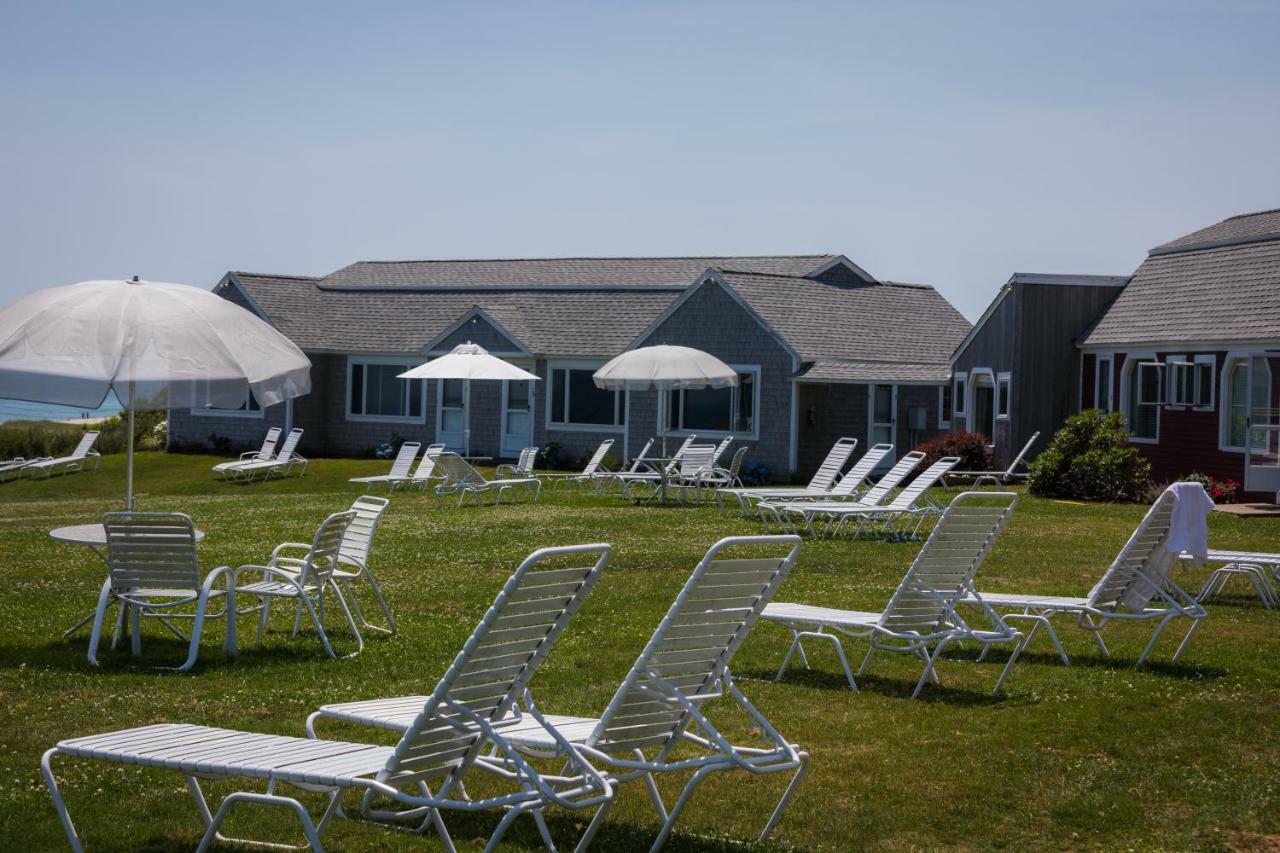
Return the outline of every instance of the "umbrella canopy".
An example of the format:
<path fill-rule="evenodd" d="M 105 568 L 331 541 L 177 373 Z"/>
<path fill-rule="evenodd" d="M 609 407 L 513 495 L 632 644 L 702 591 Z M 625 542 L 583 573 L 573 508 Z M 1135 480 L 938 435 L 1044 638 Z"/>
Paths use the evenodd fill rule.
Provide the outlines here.
<path fill-rule="evenodd" d="M 535 381 L 541 379 L 537 375 L 510 364 L 490 354 L 479 345 L 468 342 L 457 346 L 449 353 L 398 375 L 402 379 L 460 379 L 464 381 L 463 407 L 464 413 L 464 455 L 470 455 L 470 381 L 475 380 L 520 381 Z"/>
<path fill-rule="evenodd" d="M 728 387 L 737 384 L 737 372 L 713 355 L 697 349 L 671 345 L 658 345 L 626 351 L 608 362 L 592 375 L 597 387 L 607 390 L 625 390 L 718 388 Z"/>
<path fill-rule="evenodd" d="M 263 408 L 310 392 L 310 361 L 290 340 L 253 314 L 212 292 L 184 285 L 141 281 L 94 281 L 37 291 L 0 310 L 0 398 L 96 408 L 113 392 L 129 415 L 127 506 L 132 507 L 133 414 L 136 410 L 175 407 L 239 408 L 250 390 Z"/>
<path fill-rule="evenodd" d="M 596 387 L 607 390 L 647 390 L 654 387 L 660 391 L 675 389 L 723 388 L 734 386 L 738 383 L 737 371 L 707 352 L 688 347 L 671 345 L 658 345 L 626 351 L 608 362 L 592 375 Z M 662 436 L 663 454 L 665 458 L 667 432 L 662 423 L 662 406 L 658 405 L 658 433 Z"/>
<path fill-rule="evenodd" d="M 428 362 L 399 375 L 402 379 L 508 380 L 512 381 L 539 380 L 538 376 L 491 355 L 479 345 L 468 342 L 457 346 L 448 354 Z"/>

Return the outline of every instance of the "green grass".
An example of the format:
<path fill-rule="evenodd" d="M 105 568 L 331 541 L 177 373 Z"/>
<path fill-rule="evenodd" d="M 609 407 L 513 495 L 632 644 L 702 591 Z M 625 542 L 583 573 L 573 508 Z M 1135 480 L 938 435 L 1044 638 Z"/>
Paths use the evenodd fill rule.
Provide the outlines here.
<path fill-rule="evenodd" d="M 812 752 L 812 771 L 773 837 L 777 846 L 808 849 L 1026 848 L 1219 848 L 1280 832 L 1280 618 L 1244 594 L 1210 605 L 1210 616 L 1180 664 L 1132 669 L 1146 634 L 1124 626 L 1110 638 L 1115 660 L 1103 661 L 1089 639 L 1063 625 L 1073 666 L 1062 667 L 1045 644 L 1028 651 L 1000 699 L 988 695 L 1000 664 L 950 660 L 920 702 L 906 699 L 918 670 L 910 661 L 884 658 L 851 694 L 829 649 L 812 648 L 813 671 L 794 670 L 782 684 L 768 682 L 787 645 L 783 630 L 761 624 L 734 662 L 743 688 L 783 733 Z M 373 565 L 402 626 L 396 639 L 373 637 L 358 658 L 330 662 L 310 635 L 290 639 L 283 616 L 261 651 L 252 646 L 250 625 L 242 625 L 240 658 L 231 663 L 219 653 L 223 627 L 213 622 L 195 672 L 183 676 L 146 667 L 178 661 L 183 651 L 150 626 L 140 663 L 123 650 L 105 653 L 101 669 L 87 665 L 85 633 L 64 642 L 60 631 L 92 608 L 103 573 L 88 550 L 48 540 L 51 527 L 90 521 L 121 503 L 123 459 L 109 455 L 98 473 L 0 487 L 0 850 L 58 849 L 64 840 L 38 771 L 39 754 L 61 738 L 158 721 L 184 721 L 301 735 L 304 717 L 321 703 L 429 691 L 520 558 L 540 546 L 607 540 L 616 547 L 613 563 L 532 683 L 544 711 L 597 714 L 694 565 L 711 543 L 724 535 L 759 532 L 758 525 L 704 508 L 634 508 L 619 499 L 558 490 L 536 505 L 438 510 L 426 496 L 396 496 L 379 534 Z M 137 465 L 140 507 L 185 510 L 208 535 L 201 552 L 205 568 L 263 561 L 276 541 L 307 539 L 317 523 L 359 493 L 346 477 L 385 470 L 386 462 L 318 460 L 305 477 L 248 486 L 213 481 L 207 457 L 142 454 Z M 1142 507 L 1058 503 L 1025 497 L 981 575 L 983 589 L 1084 594 L 1144 513 Z M 202 827 L 179 777 L 100 762 L 63 759 L 57 766 L 71 811 L 90 850 L 190 850 Z M 807 542 L 781 599 L 866 609 L 882 607 L 919 546 L 870 542 Z M 678 826 L 670 850 L 723 850 L 756 836 L 784 780 L 723 773 L 705 784 Z M 639 788 L 625 788 L 596 844 L 599 850 L 645 850 L 658 825 Z M 436 850 L 436 841 L 339 821 L 328 836 L 330 850 Z M 1211 535 L 1215 547 L 1280 550 L 1280 521 L 1212 516 Z M 245 811 L 228 829 L 297 842 L 296 824 L 282 813 Z M 493 828 L 491 816 L 451 818 L 456 838 L 471 847 Z M 572 846 L 582 816 L 559 814 L 552 827 L 560 844 Z M 538 847 L 530 821 L 520 821 L 508 840 L 515 850 Z M 728 733 L 748 737 L 742 718 L 729 713 Z M 1182 628 L 1159 648 L 1157 661 L 1167 661 Z M 334 628 L 339 650 L 351 648 L 348 635 Z M 375 737 L 335 726 L 334 735 Z M 1179 578 L 1195 589 L 1203 574 Z"/>

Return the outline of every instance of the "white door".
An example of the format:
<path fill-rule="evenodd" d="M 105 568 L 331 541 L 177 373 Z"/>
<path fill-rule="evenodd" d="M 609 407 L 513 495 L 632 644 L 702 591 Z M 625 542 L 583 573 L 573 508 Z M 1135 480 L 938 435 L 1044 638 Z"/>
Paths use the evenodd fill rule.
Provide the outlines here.
<path fill-rule="evenodd" d="M 462 453 L 465 438 L 464 383 L 462 379 L 443 379 L 438 381 L 437 432 L 436 441 L 445 444 L 448 450 Z"/>
<path fill-rule="evenodd" d="M 886 457 L 881 465 L 890 466 L 897 456 L 901 456 L 903 451 L 896 448 L 896 424 L 897 390 L 895 385 L 877 384 L 869 386 L 869 446 L 879 443 L 890 443 L 895 445 L 895 452 Z"/>
<path fill-rule="evenodd" d="M 508 381 L 503 383 L 503 402 L 501 448 L 501 455 L 505 457 L 515 457 L 526 447 L 532 445 L 531 381 Z"/>

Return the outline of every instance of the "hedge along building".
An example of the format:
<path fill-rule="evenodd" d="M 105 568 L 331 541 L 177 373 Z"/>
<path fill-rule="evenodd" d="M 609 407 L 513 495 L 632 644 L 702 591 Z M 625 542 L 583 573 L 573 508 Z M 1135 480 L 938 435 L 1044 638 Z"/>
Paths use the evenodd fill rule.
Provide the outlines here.
<path fill-rule="evenodd" d="M 777 476 L 814 468 L 837 436 L 894 441 L 900 451 L 937 433 L 949 355 L 970 326 L 932 287 L 878 281 L 841 255 L 360 262 L 319 278 L 227 272 L 214 291 L 256 312 L 296 342 L 313 361 L 313 393 L 264 412 L 249 398 L 238 411 L 171 410 L 170 442 L 179 445 L 256 445 L 267 425 L 305 428 L 304 452 L 319 455 L 365 455 L 382 442 L 404 439 L 462 445 L 461 382 L 400 381 L 396 374 L 469 340 L 541 377 L 538 383 L 483 383 L 472 386 L 472 453 L 511 458 L 525 445 L 558 443 L 569 456 L 583 456 L 604 439 L 615 439 L 615 456 L 631 456 L 663 425 L 673 435 L 695 433 L 709 440 L 728 435 L 751 446 L 749 460 L 765 465 Z M 590 374 L 623 349 L 655 343 L 683 344 L 710 352 L 738 369 L 741 383 L 734 389 L 674 392 L 608 392 L 595 388 Z"/>

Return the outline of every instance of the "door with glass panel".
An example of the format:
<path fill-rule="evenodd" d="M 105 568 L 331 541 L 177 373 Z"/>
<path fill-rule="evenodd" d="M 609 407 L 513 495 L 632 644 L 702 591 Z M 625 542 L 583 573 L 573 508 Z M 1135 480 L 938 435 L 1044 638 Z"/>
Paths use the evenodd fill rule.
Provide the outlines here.
<path fill-rule="evenodd" d="M 896 407 L 897 389 L 895 385 L 883 384 L 870 385 L 870 413 L 869 446 L 880 443 L 888 443 L 896 445 Z M 902 455 L 898 451 L 882 460 L 882 468 L 892 464 L 894 460 L 892 457 Z"/>
<path fill-rule="evenodd" d="M 465 442 L 464 379 L 443 379 L 437 380 L 439 384 L 438 393 L 437 442 L 445 444 L 448 450 L 461 453 Z"/>
<path fill-rule="evenodd" d="M 504 457 L 515 457 L 526 447 L 532 444 L 531 381 L 504 381 L 502 422 L 501 453 Z"/>

